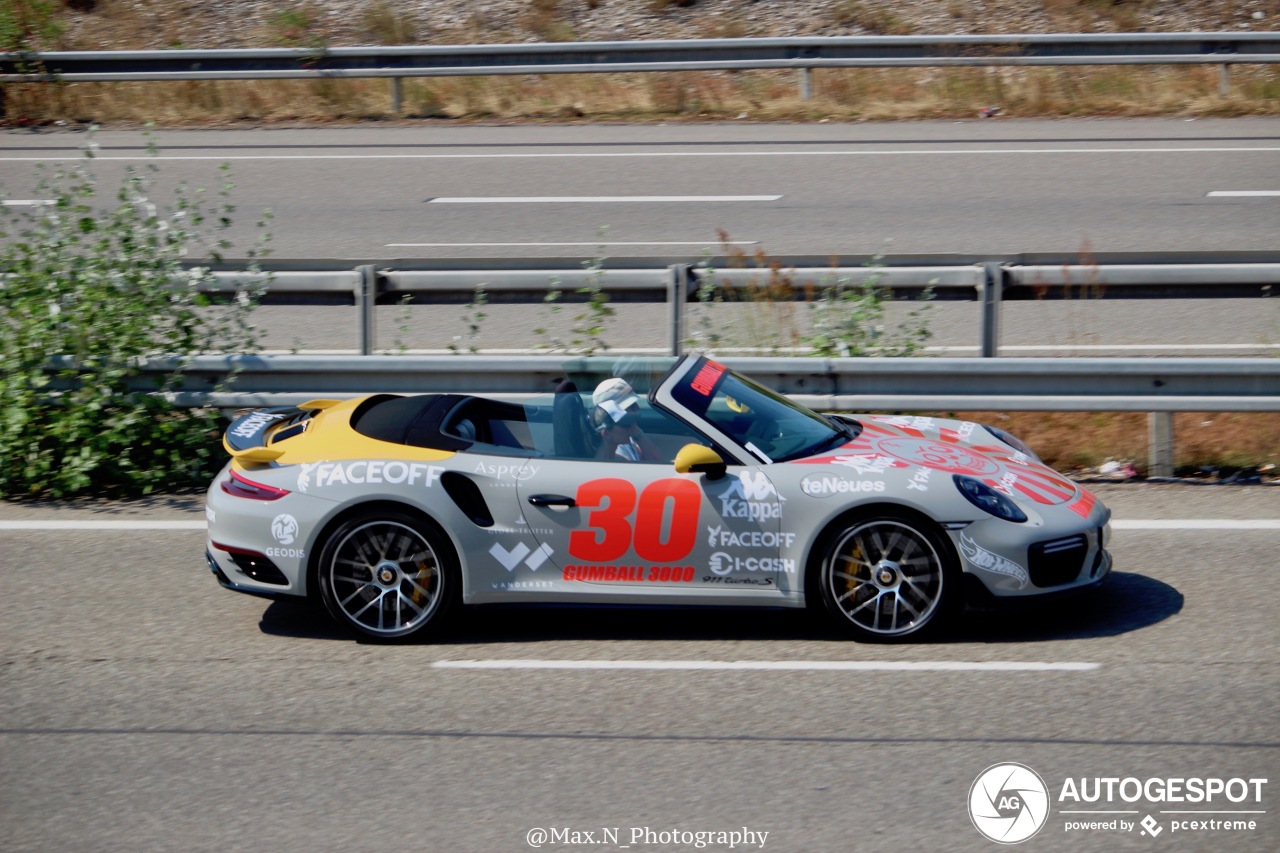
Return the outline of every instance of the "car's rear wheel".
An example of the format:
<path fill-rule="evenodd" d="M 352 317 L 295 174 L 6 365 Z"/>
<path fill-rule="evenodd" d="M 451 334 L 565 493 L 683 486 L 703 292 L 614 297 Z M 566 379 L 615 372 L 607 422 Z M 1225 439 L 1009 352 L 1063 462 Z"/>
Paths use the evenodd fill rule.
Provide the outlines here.
<path fill-rule="evenodd" d="M 323 602 L 336 621 L 357 632 L 378 639 L 401 639 L 421 635 L 438 626 L 458 596 L 459 578 L 452 547 L 442 533 L 422 518 L 392 510 L 365 512 L 343 521 L 326 539 L 318 565 L 318 581 Z"/>
<path fill-rule="evenodd" d="M 860 639 L 883 641 L 920 638 L 941 628 L 952 617 L 959 598 L 959 572 L 953 550 L 938 527 L 925 519 L 905 514 L 883 512 L 849 519 L 829 537 L 817 579 L 824 604 L 840 625 Z"/>

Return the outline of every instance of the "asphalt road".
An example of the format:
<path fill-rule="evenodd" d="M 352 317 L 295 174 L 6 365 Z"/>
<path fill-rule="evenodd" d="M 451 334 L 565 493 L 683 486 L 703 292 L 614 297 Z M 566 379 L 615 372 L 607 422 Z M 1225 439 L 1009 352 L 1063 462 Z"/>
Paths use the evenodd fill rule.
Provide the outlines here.
<path fill-rule="evenodd" d="M 569 610 L 468 612 L 438 644 L 389 647 L 355 642 L 307 609 L 221 591 L 203 567 L 200 530 L 46 531 L 14 528 L 0 531 L 0 617 L 4 688 L 0 696 L 0 821 L 5 851 L 308 851 L 383 849 L 495 853 L 526 850 L 529 830 L 619 831 L 619 844 L 547 842 L 541 850 L 691 850 L 695 844 L 648 843 L 642 832 L 767 831 L 762 849 L 780 851 L 996 850 L 972 825 L 965 807 L 974 777 L 997 762 L 1021 762 L 1042 775 L 1054 799 L 1048 825 L 1023 848 L 1035 851 L 1185 850 L 1270 851 L 1280 848 L 1280 642 L 1276 617 L 1278 530 L 1210 530 L 1122 528 L 1115 531 L 1116 575 L 1097 597 L 1022 616 L 983 617 L 935 643 L 883 647 L 842 641 L 798 614 Z M 1170 821 L 1233 816 L 1164 814 L 1164 810 L 1205 810 L 1206 804 L 1114 803 L 1131 822 L 1152 814 L 1162 834 L 1065 829 L 1071 804 L 1056 799 L 1067 778 L 1268 778 L 1259 804 L 1215 800 L 1211 808 L 1261 811 L 1251 832 L 1174 831 Z M 698 671 L 449 669 L 433 664 L 474 659 L 921 662 L 1084 662 L 1098 665 L 1085 671 Z M 1273 487 L 1098 486 L 1118 521 L 1280 519 L 1280 490 Z M 122 506 L 0 505 L 0 522 L 202 520 L 198 496 Z"/>
<path fill-rule="evenodd" d="M 722 229 L 748 253 L 759 247 L 774 255 L 870 254 L 886 248 L 903 253 L 957 253 L 1272 250 L 1280 227 L 1280 196 L 1214 196 L 1209 193 L 1280 191 L 1280 119 L 1191 120 L 1169 119 L 1013 120 L 801 125 L 730 123 L 678 125 L 472 126 L 391 126 L 315 129 L 164 130 L 157 134 L 164 179 L 215 186 L 219 162 L 232 164 L 240 215 L 239 237 L 247 238 L 256 211 L 274 209 L 275 257 L 375 258 L 591 256 L 605 225 L 609 254 L 701 258 L 704 249 L 719 250 L 717 232 Z M 37 198 L 35 160 L 76 157 L 84 136 L 62 131 L 0 133 L 0 181 L 15 199 Z M 99 165 L 107 187 L 124 166 L 147 159 L 139 132 L 101 131 Z"/>

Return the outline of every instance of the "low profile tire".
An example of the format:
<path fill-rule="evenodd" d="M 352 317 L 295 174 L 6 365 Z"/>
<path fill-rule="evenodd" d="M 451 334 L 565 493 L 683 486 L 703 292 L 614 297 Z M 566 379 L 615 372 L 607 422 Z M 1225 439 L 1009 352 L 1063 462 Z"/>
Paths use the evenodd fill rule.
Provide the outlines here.
<path fill-rule="evenodd" d="M 444 535 L 426 520 L 404 512 L 385 510 L 364 512 L 346 520 L 329 535 L 323 546 L 318 566 L 318 585 L 326 608 L 338 623 L 358 633 L 381 640 L 400 640 L 421 637 L 438 627 L 459 596 L 460 579 L 452 546 Z"/>
<path fill-rule="evenodd" d="M 847 519 L 828 538 L 817 580 L 825 607 L 843 629 L 862 640 L 885 642 L 921 639 L 938 631 L 953 618 L 961 596 L 959 567 L 953 550 L 938 526 L 916 515 L 882 512 Z"/>

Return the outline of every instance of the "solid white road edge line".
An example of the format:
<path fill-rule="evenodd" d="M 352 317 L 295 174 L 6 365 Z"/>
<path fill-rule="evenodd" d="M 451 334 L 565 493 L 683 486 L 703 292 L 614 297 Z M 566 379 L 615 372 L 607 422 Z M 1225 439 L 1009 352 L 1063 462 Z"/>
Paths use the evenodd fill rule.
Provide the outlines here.
<path fill-rule="evenodd" d="M 0 531 L 128 531 L 151 530 L 205 530 L 206 520 L 82 520 L 52 520 L 32 519 L 28 520 L 0 520 Z M 1280 519 L 1113 519 L 1110 526 L 1115 530 L 1280 530 Z"/>
<path fill-rule="evenodd" d="M 139 519 L 135 520 L 87 520 L 83 521 L 59 520 L 30 520 L 0 521 L 0 530 L 9 531 L 129 531 L 152 530 L 205 530 L 207 526 L 206 519 L 197 520 L 183 520 L 167 521 Z"/>
<path fill-rule="evenodd" d="M 566 196 L 556 197 L 435 197 L 425 200 L 429 204 L 505 204 L 546 203 L 552 204 L 569 203 L 614 203 L 729 202 L 774 201 L 781 199 L 782 195 L 724 195 L 722 196 L 628 196 L 570 197 Z"/>
<path fill-rule="evenodd" d="M 686 660 L 448 660 L 432 662 L 432 668 L 442 669 L 547 670 L 656 670 L 679 671 L 683 670 L 788 671 L 1087 671 L 1099 669 L 1101 664 L 1082 662 L 953 661 L 715 661 Z"/>
<path fill-rule="evenodd" d="M 435 248 L 458 247 L 557 247 L 642 246 L 646 247 L 667 246 L 683 246 L 712 247 L 717 241 L 668 241 L 626 242 L 605 240 L 593 242 L 511 242 L 461 243 L 397 243 L 385 244 L 386 247 L 428 247 Z M 757 245 L 760 241 L 725 241 L 725 245 Z"/>
<path fill-rule="evenodd" d="M 1280 519 L 1236 519 L 1228 520 L 1206 519 L 1179 519 L 1117 520 L 1112 519 L 1111 527 L 1116 530 L 1280 530 Z"/>
<path fill-rule="evenodd" d="M 689 157 L 768 157 L 859 156 L 864 157 L 887 156 L 944 156 L 1030 154 L 1123 154 L 1228 153 L 1280 152 L 1280 147 L 1166 147 L 1162 148 L 1062 148 L 922 150 L 726 151 L 580 152 L 576 151 L 531 153 L 383 154 L 350 154 L 190 155 L 121 155 L 97 154 L 94 159 L 98 161 L 236 161 L 265 160 L 404 160 L 509 159 L 597 159 Z M 84 159 L 82 155 L 67 156 L 24 156 L 0 157 L 0 162 L 70 162 Z"/>
<path fill-rule="evenodd" d="M 1207 193 L 1207 197 L 1280 197 L 1280 190 L 1257 190 L 1253 191 L 1214 191 Z"/>

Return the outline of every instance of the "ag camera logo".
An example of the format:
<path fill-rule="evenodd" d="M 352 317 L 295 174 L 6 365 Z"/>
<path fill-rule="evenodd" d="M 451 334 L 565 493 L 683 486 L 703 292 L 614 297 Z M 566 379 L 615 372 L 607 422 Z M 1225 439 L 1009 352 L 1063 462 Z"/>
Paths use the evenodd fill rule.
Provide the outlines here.
<path fill-rule="evenodd" d="M 987 838 L 1000 844 L 1017 844 L 1034 836 L 1047 823 L 1050 799 L 1047 786 L 1041 777 L 1031 768 L 1015 763 L 1001 763 L 989 767 L 976 778 L 970 790 L 968 805 L 970 817 L 976 829 Z"/>

